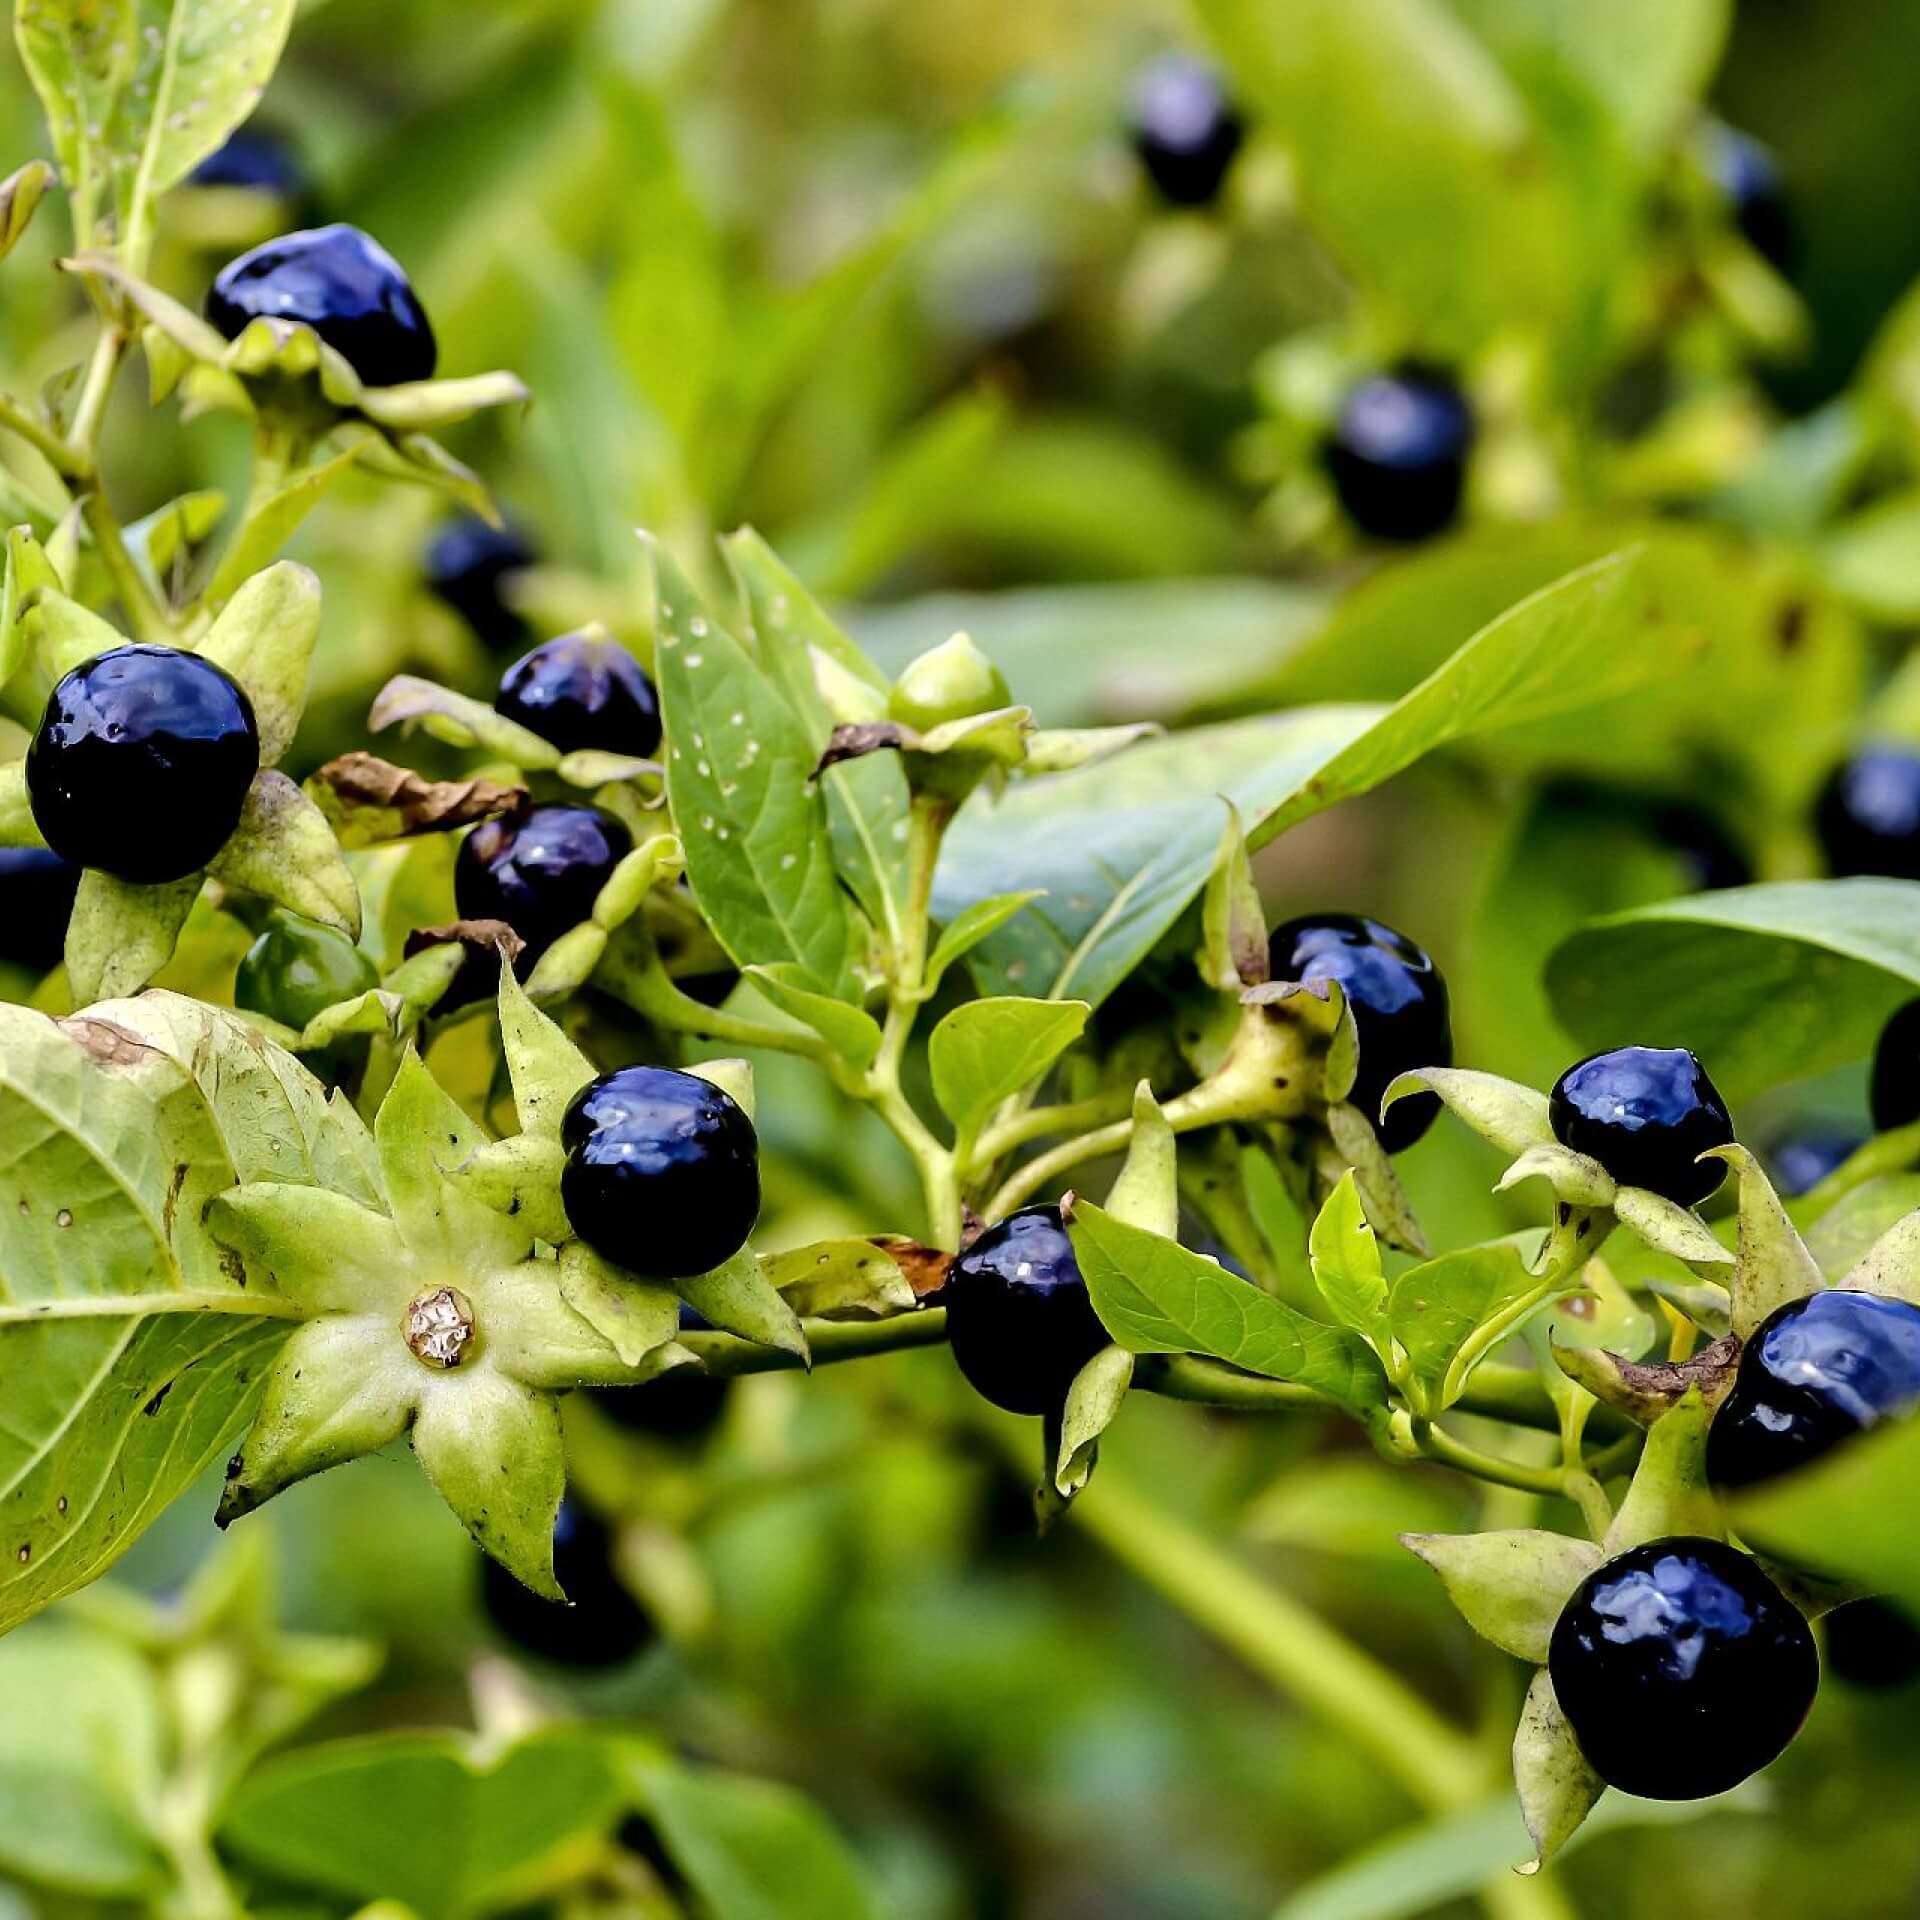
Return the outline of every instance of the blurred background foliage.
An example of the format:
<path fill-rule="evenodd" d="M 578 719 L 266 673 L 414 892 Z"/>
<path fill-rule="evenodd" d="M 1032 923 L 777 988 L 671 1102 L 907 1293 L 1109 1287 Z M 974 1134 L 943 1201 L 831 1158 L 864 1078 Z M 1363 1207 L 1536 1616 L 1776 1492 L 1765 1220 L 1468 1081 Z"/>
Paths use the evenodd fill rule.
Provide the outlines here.
<path fill-rule="evenodd" d="M 313 0 L 261 110 L 309 177 L 306 215 L 362 224 L 406 263 L 434 318 L 447 374 L 513 366 L 536 400 L 456 434 L 535 556 L 511 587 L 526 632 L 635 619 L 635 524 L 694 556 L 712 532 L 751 521 L 890 663 L 965 625 L 1049 724 L 1140 718 L 1197 723 L 1308 701 L 1395 698 L 1519 595 L 1638 536 L 1705 615 L 1712 645 L 1649 695 L 1423 766 L 1275 844 L 1259 872 L 1271 912 L 1358 908 L 1416 932 L 1455 983 L 1461 1059 L 1545 1084 L 1573 1052 L 1539 985 L 1544 957 L 1582 919 L 1723 879 L 1816 872 L 1808 798 L 1853 738 L 1920 732 L 1920 696 L 1902 658 L 1920 606 L 1920 176 L 1898 161 L 1920 110 L 1920 13 L 1898 1 L 1688 0 L 1199 0 L 596 0 Z M 848 1832 L 899 1920 L 1235 1920 L 1262 1914 L 1409 1818 L 1398 1790 L 1123 1575 L 1080 1519 L 1036 1542 L 1023 1481 L 954 1413 L 959 1386 L 938 1352 L 735 1386 L 719 1428 L 691 1444 L 630 1436 L 582 1406 L 576 1448 L 672 1636 L 632 1669 L 572 1692 L 583 1712 L 639 1716 L 688 1753 L 804 1786 Z M 1388 1469 L 1331 1425 L 1236 1419 L 1135 1396 L 1102 1470 L 1165 1498 L 1505 1745 L 1521 1675 L 1472 1639 L 1395 1532 L 1498 1522 L 1499 1505 L 1426 1470 Z M 1834 1687 L 1763 1791 L 1685 1825 L 1612 1823 L 1566 1864 L 1576 1910 L 1624 1916 L 1906 1916 L 1920 1888 L 1914 1701 Z M 323 1720 L 326 1733 L 464 1720 L 469 1665 L 492 1648 L 467 1541 L 407 1463 L 380 1458 L 296 1489 L 269 1512 L 288 1622 L 383 1643 L 380 1678 Z M 430 593 L 422 557 L 446 503 L 349 478 L 299 536 L 327 596 L 316 696 L 295 771 L 365 742 L 366 701 L 390 673 L 421 671 L 485 692 L 507 657 Z M 1408 355 L 1453 368 L 1481 425 L 1461 526 L 1414 550 L 1370 545 L 1341 520 L 1317 448 L 1350 381 Z M 901 1221 L 913 1204 L 892 1150 L 790 1065 L 764 1064 L 775 1240 Z M 1213 207 L 1170 209 L 1129 151 L 1128 98 L 1143 60 L 1210 35 L 1249 138 Z M 236 422 L 151 413 L 132 378 L 120 389 L 103 460 L 124 519 L 241 480 L 246 446 Z M 73 360 L 82 320 L 43 217 L 3 283 L 0 384 L 29 389 Z M 1442 1125 L 1406 1161 L 1408 1183 L 1437 1244 L 1507 1229 L 1483 1149 Z M 171 204 L 155 277 L 195 301 L 218 263 L 292 212 L 186 189 Z M 1714 179 L 1724 121 L 1777 154 L 1793 228 L 1781 275 L 1740 238 Z M 176 1508 L 125 1566 L 131 1581 L 169 1592 L 206 1552 L 211 1496 Z M 1748 1138 L 1812 1111 L 1861 1125 L 1857 1072 L 1756 1100 Z M 210 915 L 166 982 L 223 999 L 246 933 Z M 396 923 L 444 917 L 445 860 L 422 853 L 397 891 Z M 15 160 L 41 139 L 24 76 L 0 54 L 0 120 Z M 469 1023 L 434 1063 L 478 1105 L 491 1068 Z M 1387 1896 L 1287 1912 L 1433 1912 L 1427 1865 Z M 0 1863 L 19 1782 L 0 1726 Z M 23 1891 L 22 1911 L 94 1909 Z"/>

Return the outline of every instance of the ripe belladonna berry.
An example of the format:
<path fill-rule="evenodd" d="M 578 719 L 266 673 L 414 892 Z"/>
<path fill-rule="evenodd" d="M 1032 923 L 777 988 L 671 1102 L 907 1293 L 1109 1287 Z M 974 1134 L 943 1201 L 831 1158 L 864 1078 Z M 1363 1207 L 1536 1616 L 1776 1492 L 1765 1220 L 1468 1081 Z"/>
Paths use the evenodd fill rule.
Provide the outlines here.
<path fill-rule="evenodd" d="M 1143 168 L 1163 198 L 1177 207 L 1200 207 L 1210 204 L 1217 196 L 1243 140 L 1244 127 L 1224 89 L 1218 72 L 1211 65 L 1184 55 L 1169 55 L 1153 62 L 1139 77 L 1133 97 L 1132 142 Z"/>
<path fill-rule="evenodd" d="M 562 1119 L 562 1141 L 567 1153 L 561 1184 L 562 1203 L 575 1233 L 604 1258 L 635 1273 L 668 1278 L 686 1278 L 718 1267 L 747 1243 L 761 1203 L 757 1137 L 750 1117 L 726 1092 L 695 1075 L 659 1067 L 630 1066 L 597 1078 L 575 1096 Z"/>
<path fill-rule="evenodd" d="M 597 1515 L 570 1495 L 561 1502 L 553 1532 L 553 1569 L 569 1603 L 553 1602 L 533 1592 L 489 1556 L 482 1561 L 482 1603 L 496 1631 L 517 1649 L 548 1662 L 585 1669 L 604 1669 L 623 1664 L 645 1648 L 657 1635 L 650 1616 L 620 1579 L 613 1562 L 611 1531 Z"/>
<path fill-rule="evenodd" d="M 1831 872 L 1838 877 L 1869 876 L 1920 879 L 1920 752 L 1898 745 L 1879 745 L 1860 749 L 1832 773 L 1822 790 L 1815 809 L 1816 828 Z"/>
<path fill-rule="evenodd" d="M 1905 1687 L 1920 1677 L 1920 1626 L 1905 1612 L 1883 1599 L 1867 1598 L 1843 1604 L 1823 1617 L 1826 1671 L 1848 1685 L 1867 1691 Z"/>
<path fill-rule="evenodd" d="M 233 833 L 260 762 L 259 733 L 246 691 L 219 667 L 198 655 L 159 645 L 129 644 L 100 654 L 69 671 L 54 688 L 26 756 L 26 781 L 33 818 L 47 844 L 74 865 L 98 868 L 129 882 L 149 884 L 178 880 L 206 865 Z"/>
<path fill-rule="evenodd" d="M 1593 1055 L 1564 1071 L 1550 1093 L 1549 1118 L 1554 1136 L 1564 1145 L 1599 1162 L 1619 1184 L 1653 1191 L 1683 1206 L 1694 1206 L 1718 1189 L 1726 1174 L 1725 1162 L 1697 1158 L 1709 1149 L 1732 1143 L 1735 1137 L 1729 1111 L 1697 1058 L 1687 1049 L 1628 1046 Z"/>
<path fill-rule="evenodd" d="M 1399 1100 L 1383 1120 L 1379 1108 L 1387 1086 L 1404 1071 L 1452 1064 L 1453 1048 L 1447 987 L 1428 953 L 1384 923 L 1348 914 L 1322 914 L 1293 919 L 1276 928 L 1269 938 L 1270 972 L 1275 981 L 1338 981 L 1352 1011 L 1359 1043 L 1359 1072 L 1348 1099 L 1370 1120 L 1386 1152 L 1399 1153 L 1423 1137 L 1441 1108 L 1436 1097 L 1423 1093 Z"/>
<path fill-rule="evenodd" d="M 1771 1179 L 1778 1193 L 1793 1198 L 1810 1191 L 1848 1159 L 1864 1143 L 1862 1133 L 1837 1126 L 1807 1125 L 1774 1141 L 1764 1156 Z"/>
<path fill-rule="evenodd" d="M 503 649 L 522 645 L 527 637 L 526 621 L 504 596 L 507 578 L 534 564 L 536 554 L 524 535 L 510 525 L 495 526 L 471 513 L 448 521 L 430 540 L 424 558 L 424 574 L 431 592 L 463 619 L 485 646 Z"/>
<path fill-rule="evenodd" d="M 1431 537 L 1451 524 L 1459 512 L 1475 425 L 1466 400 L 1450 376 L 1432 369 L 1411 366 L 1364 379 L 1346 395 L 1324 453 L 1330 476 L 1346 513 L 1363 532 L 1386 541 L 1413 542 Z"/>
<path fill-rule="evenodd" d="M 551 804 L 533 808 L 522 816 L 489 819 L 470 830 L 455 860 L 454 887 L 456 903 L 462 919 L 503 919 L 527 943 L 518 967 L 524 976 L 558 937 L 588 918 L 601 888 L 632 847 L 631 833 L 619 819 L 591 805 Z"/>
<path fill-rule="evenodd" d="M 235 1007 L 260 1014 L 299 1031 L 324 1009 L 379 986 L 378 972 L 365 952 L 338 932 L 276 909 L 239 964 L 234 980 Z"/>
<path fill-rule="evenodd" d="M 1095 1314 L 1058 1206 L 1040 1205 L 1021 1209 L 988 1229 L 956 1260 L 938 1299 L 946 1307 L 949 1344 L 962 1374 L 985 1399 L 1010 1412 L 1031 1415 L 1059 1414 L 1076 1373 L 1111 1339 Z"/>
<path fill-rule="evenodd" d="M 1711 1482 L 1728 1490 L 1750 1486 L 1810 1464 L 1858 1433 L 1920 1407 L 1920 1306 L 1852 1289 L 1829 1289 L 1780 1307 L 1755 1330 L 1742 1349 L 1733 1388 L 1716 1411 L 1708 1436 L 1707 1467 Z"/>
<path fill-rule="evenodd" d="M 234 131 L 219 149 L 198 164 L 189 175 L 186 185 L 197 188 L 248 191 L 291 203 L 301 200 L 307 192 L 306 175 L 289 144 L 278 135 L 262 127 L 246 126 Z"/>
<path fill-rule="evenodd" d="M 338 224 L 283 235 L 243 253 L 220 270 L 206 298 L 206 318 L 230 340 L 258 318 L 304 323 L 346 360 L 368 387 L 390 386 L 430 378 L 437 364 L 437 346 L 429 320 L 402 268 L 374 239 L 353 226 Z"/>
<path fill-rule="evenodd" d="M 1920 998 L 1906 1002 L 1890 1016 L 1878 1037 L 1871 1072 L 1869 1103 L 1873 1125 L 1877 1131 L 1889 1131 L 1920 1120 Z"/>
<path fill-rule="evenodd" d="M 1793 233 L 1778 159 L 1770 148 L 1752 136 L 1722 124 L 1714 129 L 1711 155 L 1713 175 L 1725 197 L 1735 225 L 1751 247 L 1783 277 L 1791 271 L 1793 250 Z"/>
<path fill-rule="evenodd" d="M 500 682 L 494 703 L 496 711 L 542 737 L 563 752 L 594 749 L 645 758 L 651 756 L 660 744 L 662 730 L 657 697 L 651 681 L 627 648 L 612 640 L 571 633 L 541 644 L 509 667 Z"/>
<path fill-rule="evenodd" d="M 0 849 L 0 959 L 42 973 L 59 963 L 82 869 L 46 848 Z"/>
<path fill-rule="evenodd" d="M 1774 1760 L 1793 1740 L 1812 1705 L 1819 1679 L 1818 1655 L 1806 1620 L 1753 1559 L 1718 1541 L 1677 1536 L 1636 1547 L 1614 1557 L 1586 1578 L 1564 1608 L 1551 1636 L 1548 1667 L 1556 1696 L 1587 1761 L 1608 1783 L 1628 1793 L 1664 1801 L 1702 1798 L 1728 1790 Z"/>

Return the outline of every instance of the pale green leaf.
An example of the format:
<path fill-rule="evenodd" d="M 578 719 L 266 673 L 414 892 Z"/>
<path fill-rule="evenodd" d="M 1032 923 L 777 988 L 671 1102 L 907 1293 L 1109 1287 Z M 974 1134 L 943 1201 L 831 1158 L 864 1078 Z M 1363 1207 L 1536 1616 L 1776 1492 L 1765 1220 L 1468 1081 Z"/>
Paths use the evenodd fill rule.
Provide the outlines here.
<path fill-rule="evenodd" d="M 929 1060 L 935 1095 L 963 1138 L 970 1137 L 1001 1101 L 1035 1083 L 1083 1030 L 1091 1009 L 1082 1001 L 1048 1001 L 998 997 L 968 1002 L 950 1012 L 938 1023 L 929 1039 Z"/>
<path fill-rule="evenodd" d="M 138 991 L 168 962 L 203 882 L 199 872 L 174 882 L 149 886 L 123 881 L 98 869 L 87 869 L 82 876 L 66 935 L 65 960 L 72 994 L 79 1004 Z"/>
<path fill-rule="evenodd" d="M 817 1032 L 855 1072 L 863 1073 L 879 1054 L 883 1036 L 878 1022 L 862 1008 L 814 989 L 811 974 L 797 963 L 788 961 L 743 969 L 748 979 L 780 1010 Z"/>
<path fill-rule="evenodd" d="M 1406 1534 L 1402 1543 L 1438 1574 L 1452 1602 L 1470 1627 L 1494 1645 L 1528 1663 L 1544 1667 L 1554 1626 L 1577 1586 L 1603 1562 L 1602 1550 L 1591 1542 L 1540 1529 L 1517 1529 L 1465 1535 Z"/>
<path fill-rule="evenodd" d="M 1605 1784 L 1586 1761 L 1557 1700 L 1550 1677 L 1544 1669 L 1535 1674 L 1522 1709 L 1513 1747 L 1514 1775 L 1527 1828 L 1535 1846 L 1534 1871 L 1554 1857 L 1574 1835 L 1605 1791 Z"/>
<path fill-rule="evenodd" d="M 1313 1277 L 1334 1319 L 1360 1333 L 1378 1352 L 1388 1335 L 1387 1314 L 1388 1290 L 1377 1240 L 1364 1212 L 1351 1169 L 1340 1180 L 1319 1211 L 1309 1233 L 1309 1256 Z"/>
<path fill-rule="evenodd" d="M 358 939 L 361 923 L 359 893 L 325 816 L 311 798 L 283 772 L 268 767 L 256 775 L 232 835 L 210 863 L 208 871 L 223 883 L 255 894 L 298 915 Z"/>

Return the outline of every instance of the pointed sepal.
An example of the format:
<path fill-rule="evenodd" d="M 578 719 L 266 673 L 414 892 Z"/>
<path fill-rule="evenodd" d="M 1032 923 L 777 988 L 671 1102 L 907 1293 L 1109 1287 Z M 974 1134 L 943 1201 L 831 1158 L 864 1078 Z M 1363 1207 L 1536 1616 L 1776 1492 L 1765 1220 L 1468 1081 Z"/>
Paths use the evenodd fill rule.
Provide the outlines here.
<path fill-rule="evenodd" d="M 1604 1561 L 1598 1545 L 1543 1529 L 1518 1529 L 1465 1535 L 1407 1533 L 1400 1536 L 1402 1544 L 1435 1571 L 1465 1622 L 1490 1643 L 1530 1664 L 1545 1665 L 1553 1628 L 1577 1586 Z"/>
<path fill-rule="evenodd" d="M 1549 1673 L 1543 1669 L 1535 1675 L 1524 1702 L 1513 1745 L 1514 1776 L 1525 1822 L 1536 1851 L 1533 1860 L 1521 1868 L 1522 1873 L 1537 1873 L 1572 1838 L 1605 1791 L 1605 1783 L 1586 1760 L 1558 1702 Z"/>
<path fill-rule="evenodd" d="M 286 774 L 267 767 L 255 776 L 235 830 L 207 870 L 224 884 L 249 892 L 356 940 L 362 925 L 358 888 L 322 812 Z"/>
<path fill-rule="evenodd" d="M 1382 1110 L 1408 1095 L 1423 1091 L 1437 1095 L 1448 1110 L 1501 1151 L 1518 1157 L 1530 1148 L 1556 1143 L 1549 1120 L 1547 1097 L 1533 1089 L 1490 1073 L 1460 1068 L 1429 1068 L 1402 1074 L 1387 1087 Z"/>
<path fill-rule="evenodd" d="M 1717 1500 L 1707 1481 L 1706 1440 L 1712 1411 L 1704 1394 L 1695 1387 L 1653 1424 L 1627 1494 L 1603 1542 L 1609 1557 L 1649 1542 L 1673 1536 L 1692 1536 L 1723 1540 L 1726 1532 Z"/>

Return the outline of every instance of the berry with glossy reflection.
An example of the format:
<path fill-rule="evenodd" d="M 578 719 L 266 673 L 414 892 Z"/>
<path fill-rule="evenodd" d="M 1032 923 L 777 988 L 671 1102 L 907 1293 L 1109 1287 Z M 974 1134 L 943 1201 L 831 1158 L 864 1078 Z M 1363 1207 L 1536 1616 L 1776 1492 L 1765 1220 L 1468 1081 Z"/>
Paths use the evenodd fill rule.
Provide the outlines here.
<path fill-rule="evenodd" d="M 1075 1375 L 1111 1339 L 1095 1314 L 1058 1206 L 1040 1205 L 1021 1209 L 987 1230 L 957 1259 L 937 1299 L 947 1309 L 948 1336 L 954 1358 L 965 1378 L 988 1401 L 1010 1412 L 1032 1415 L 1060 1413 Z"/>
<path fill-rule="evenodd" d="M 1344 509 L 1360 530 L 1384 541 L 1415 542 L 1435 535 L 1454 522 L 1460 507 L 1475 430 L 1469 406 L 1452 378 L 1436 370 L 1410 367 L 1364 379 L 1346 396 L 1326 448 L 1327 468 Z"/>
<path fill-rule="evenodd" d="M 206 318 L 230 340 L 260 317 L 306 324 L 347 361 L 367 387 L 381 387 L 428 379 L 437 364 L 437 346 L 429 320 L 403 269 L 374 239 L 353 226 L 338 224 L 281 235 L 238 256 L 219 272 L 205 300 Z"/>
<path fill-rule="evenodd" d="M 599 1517 L 569 1494 L 561 1503 L 553 1531 L 554 1572 L 570 1604 L 552 1601 L 532 1592 L 489 1556 L 482 1560 L 482 1603 L 496 1631 L 514 1647 L 541 1660 L 582 1669 L 606 1669 L 626 1663 L 657 1637 L 651 1617 L 620 1579 L 613 1563 L 611 1531 Z"/>
<path fill-rule="evenodd" d="M 454 885 L 456 904 L 462 919 L 494 919 L 506 921 L 527 944 L 516 969 L 524 977 L 558 937 L 589 918 L 600 890 L 632 846 L 631 833 L 619 819 L 591 805 L 552 804 L 533 808 L 523 816 L 488 819 L 473 828 L 462 843 L 455 862 Z"/>
<path fill-rule="evenodd" d="M 277 908 L 239 963 L 234 984 L 234 1005 L 300 1031 L 321 1011 L 379 986 L 379 975 L 367 953 L 340 933 Z"/>
<path fill-rule="evenodd" d="M 1722 125 L 1714 129 L 1711 164 L 1715 178 L 1725 196 L 1734 224 L 1750 246 L 1784 277 L 1792 267 L 1794 237 L 1778 157 L 1765 143 L 1736 129 Z"/>
<path fill-rule="evenodd" d="M 99 868 L 128 882 L 151 884 L 180 879 L 205 866 L 233 833 L 260 762 L 259 734 L 249 696 L 222 668 L 195 654 L 164 646 L 137 644 L 112 649 L 75 667 L 55 685 L 26 757 L 26 779 L 33 818 L 47 844 L 75 865 Z"/>
<path fill-rule="evenodd" d="M 616 641 L 572 633 L 545 642 L 514 663 L 502 677 L 494 703 L 496 711 L 542 737 L 563 752 L 592 749 L 644 758 L 652 756 L 662 740 L 659 707 L 654 687 L 636 659 Z"/>
<path fill-rule="evenodd" d="M 1831 774 L 1816 803 L 1815 824 L 1830 870 L 1837 877 L 1872 876 L 1920 880 L 1920 751 L 1894 744 L 1861 748 Z"/>
<path fill-rule="evenodd" d="M 1421 1093 L 1402 1099 L 1382 1119 L 1379 1106 L 1388 1085 L 1404 1071 L 1452 1065 L 1453 1049 L 1447 986 L 1429 955 L 1404 935 L 1378 921 L 1353 915 L 1328 913 L 1297 918 L 1276 927 L 1269 939 L 1270 972 L 1274 981 L 1338 981 L 1352 1010 L 1359 1044 L 1359 1073 L 1347 1099 L 1372 1122 L 1385 1151 L 1398 1154 L 1424 1136 L 1441 1108 L 1436 1096 Z"/>
<path fill-rule="evenodd" d="M 1564 1607 L 1551 1636 L 1548 1667 L 1556 1696 L 1586 1759 L 1606 1781 L 1628 1793 L 1666 1801 L 1701 1798 L 1728 1790 L 1779 1757 L 1800 1729 L 1817 1691 L 1819 1668 L 1813 1637 L 1802 1615 L 1753 1559 L 1718 1541 L 1677 1536 L 1631 1548 L 1590 1574 Z"/>
<path fill-rule="evenodd" d="M 1712 1483 L 1729 1490 L 1754 1485 L 1809 1465 L 1852 1437 L 1920 1407 L 1920 1305 L 1851 1289 L 1828 1289 L 1779 1308 L 1754 1331 L 1742 1350 L 1734 1386 L 1716 1412 L 1708 1435 L 1707 1466 Z"/>
<path fill-rule="evenodd" d="M 0 960 L 44 973 L 59 963 L 82 869 L 46 848 L 0 849 Z"/>
<path fill-rule="evenodd" d="M 1823 1617 L 1826 1670 L 1846 1684 L 1866 1691 L 1901 1688 L 1920 1678 L 1920 1625 L 1892 1603 L 1876 1597 L 1845 1603 Z"/>
<path fill-rule="evenodd" d="M 580 1238 L 609 1261 L 636 1273 L 673 1279 L 698 1275 L 721 1265 L 746 1243 L 758 1214 L 760 1195 L 757 1136 L 751 1119 L 728 1093 L 695 1075 L 659 1067 L 630 1066 L 597 1078 L 574 1097 L 562 1120 L 562 1144 L 568 1150 L 560 1190 L 568 1220 Z"/>
<path fill-rule="evenodd" d="M 1554 1136 L 1564 1145 L 1599 1162 L 1618 1184 L 1654 1191 L 1682 1206 L 1695 1206 L 1718 1188 L 1727 1174 L 1724 1161 L 1697 1159 L 1706 1150 L 1732 1143 L 1735 1137 L 1728 1109 L 1698 1059 L 1687 1049 L 1628 1046 L 1593 1055 L 1564 1071 L 1550 1093 L 1549 1118 Z"/>
<path fill-rule="evenodd" d="M 1216 198 L 1244 138 L 1243 126 L 1213 66 L 1185 55 L 1169 55 L 1152 63 L 1140 77 L 1133 96 L 1132 143 L 1145 171 L 1165 201 L 1180 207 L 1204 207 Z"/>
<path fill-rule="evenodd" d="M 1869 1103 L 1873 1125 L 1877 1131 L 1888 1131 L 1920 1120 L 1920 998 L 1903 1003 L 1889 1018 L 1878 1037 L 1871 1072 Z"/>
<path fill-rule="evenodd" d="M 503 649 L 523 645 L 528 635 L 526 620 L 507 600 L 505 590 L 509 578 L 534 564 L 537 556 L 525 536 L 510 524 L 495 526 L 476 515 L 463 515 L 446 523 L 430 540 L 424 559 L 425 575 L 430 591 L 464 620 L 487 647 Z"/>

